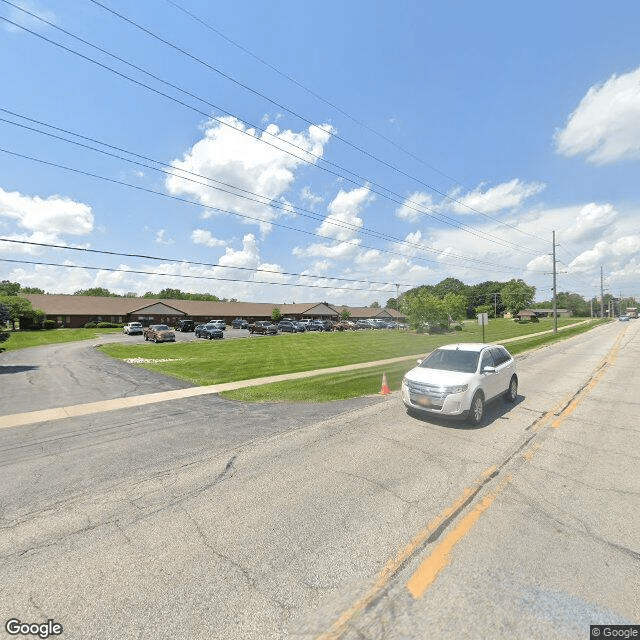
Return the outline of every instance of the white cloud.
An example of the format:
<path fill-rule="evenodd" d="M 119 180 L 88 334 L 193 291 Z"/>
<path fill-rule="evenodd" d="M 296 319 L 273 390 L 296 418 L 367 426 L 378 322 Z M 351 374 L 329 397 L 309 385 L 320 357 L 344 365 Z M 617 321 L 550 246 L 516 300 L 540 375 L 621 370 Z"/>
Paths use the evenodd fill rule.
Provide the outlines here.
<path fill-rule="evenodd" d="M 570 115 L 566 127 L 557 133 L 555 137 L 556 148 L 559 153 L 570 157 L 585 153 L 588 161 L 598 164 L 606 164 L 620 160 L 640 157 L 640 67 L 634 71 L 618 76 L 614 75 L 602 85 L 591 87 L 574 112 Z"/>
<path fill-rule="evenodd" d="M 7 7 L 9 18 L 14 22 L 34 31 L 42 31 L 49 28 L 48 25 L 16 8 L 12 7 Z M 13 0 L 13 3 L 25 10 L 49 22 L 56 23 L 57 19 L 54 13 L 49 10 L 41 9 L 31 2 L 24 0 Z M 7 31 L 15 33 L 25 33 L 23 30 L 8 23 L 4 23 L 4 27 Z"/>
<path fill-rule="evenodd" d="M 300 193 L 300 196 L 302 200 L 307 202 L 312 209 L 323 202 L 323 198 L 317 195 L 312 192 L 310 187 L 308 185 L 303 187 Z"/>
<path fill-rule="evenodd" d="M 192 231 L 191 238 L 194 244 L 198 244 L 203 245 L 209 247 L 217 247 L 226 246 L 226 241 L 216 238 L 212 235 L 210 231 L 201 229 L 196 229 Z"/>
<path fill-rule="evenodd" d="M 28 196 L 15 192 L 9 192 L 0 188 L 0 220 L 8 231 L 4 233 L 8 237 L 36 242 L 64 244 L 60 237 L 66 235 L 79 236 L 89 234 L 94 228 L 94 217 L 90 206 L 58 195 L 42 198 L 38 196 Z"/>
<path fill-rule="evenodd" d="M 432 212 L 436 206 L 433 201 L 431 194 L 423 192 L 415 192 L 408 197 L 400 208 L 396 210 L 396 216 L 401 219 L 411 222 L 415 222 L 424 219 L 425 213 L 421 210 L 428 209 Z"/>
<path fill-rule="evenodd" d="M 288 130 L 281 130 L 274 124 L 269 125 L 263 133 L 246 127 L 238 120 L 232 117 L 226 117 L 206 124 L 204 138 L 196 143 L 184 155 L 183 159 L 172 161 L 173 167 L 194 173 L 261 196 L 256 202 L 239 197 L 236 189 L 222 186 L 227 192 L 220 191 L 205 185 L 207 180 L 188 176 L 191 180 L 182 179 L 176 170 L 166 181 L 166 187 L 170 193 L 187 195 L 208 207 L 226 210 L 259 220 L 242 219 L 246 224 L 258 224 L 264 235 L 271 230 L 271 222 L 281 215 L 280 211 L 270 206 L 270 201 L 278 201 L 292 185 L 298 168 L 307 163 L 314 163 L 321 157 L 333 130 L 329 125 L 311 126 L 305 131 L 299 133 Z M 293 208 L 284 200 L 286 212 L 291 213 Z M 213 186 L 221 186 L 215 183 L 209 183 Z M 213 214 L 209 211 L 205 217 Z"/>
<path fill-rule="evenodd" d="M 161 229 L 156 232 L 155 243 L 163 245 L 170 245 L 174 243 L 174 239 L 167 238 L 165 237 L 166 231 L 165 229 Z"/>
<path fill-rule="evenodd" d="M 294 256 L 301 258 L 310 257 L 325 258 L 333 260 L 342 259 L 349 259 L 354 257 L 358 252 L 359 239 L 348 242 L 340 242 L 333 245 L 328 245 L 320 243 L 313 244 L 303 248 L 295 246 L 292 252 Z"/>
<path fill-rule="evenodd" d="M 341 241 L 345 241 L 354 237 L 363 225 L 363 221 L 359 215 L 364 206 L 373 199 L 369 187 L 361 187 L 348 191 L 340 190 L 328 207 L 329 214 L 316 231 L 319 235 Z"/>
<path fill-rule="evenodd" d="M 484 213 L 494 213 L 506 209 L 511 209 L 519 206 L 528 198 L 538 193 L 545 188 L 544 184 L 535 182 L 529 183 L 522 182 L 518 179 L 513 180 L 492 187 L 483 192 L 483 185 L 479 185 L 475 190 L 465 195 L 460 195 L 456 192 L 450 194 L 457 202 L 450 202 L 448 208 L 457 213 L 474 213 L 471 209 Z"/>
<path fill-rule="evenodd" d="M 596 237 L 606 229 L 609 228 L 618 215 L 613 206 L 609 203 L 601 205 L 595 203 L 591 203 L 582 207 L 578 212 L 572 225 L 564 231 L 564 237 L 569 240 L 575 242 L 583 240 L 590 240 Z"/>

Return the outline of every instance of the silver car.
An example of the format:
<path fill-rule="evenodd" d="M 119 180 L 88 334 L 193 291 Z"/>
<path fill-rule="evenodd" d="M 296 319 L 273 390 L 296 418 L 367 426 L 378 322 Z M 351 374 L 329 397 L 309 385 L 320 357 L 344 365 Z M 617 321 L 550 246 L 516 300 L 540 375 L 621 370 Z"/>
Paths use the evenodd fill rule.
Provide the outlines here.
<path fill-rule="evenodd" d="M 402 383 L 402 399 L 407 409 L 447 416 L 465 416 L 472 425 L 479 425 L 484 417 L 486 402 L 503 395 L 510 402 L 516 402 L 518 389 L 518 379 L 515 361 L 507 349 L 500 345 L 469 343 L 460 343 L 440 347 L 432 352 L 413 369 L 406 374 Z"/>

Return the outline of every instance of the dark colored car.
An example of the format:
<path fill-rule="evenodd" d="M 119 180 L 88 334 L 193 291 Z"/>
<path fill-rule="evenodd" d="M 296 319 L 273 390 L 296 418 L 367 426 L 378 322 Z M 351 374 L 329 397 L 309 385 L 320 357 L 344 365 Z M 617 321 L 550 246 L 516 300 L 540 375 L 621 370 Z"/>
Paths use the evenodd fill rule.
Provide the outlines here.
<path fill-rule="evenodd" d="M 195 322 L 192 320 L 179 320 L 176 325 L 175 330 L 182 332 L 191 332 L 195 330 Z"/>
<path fill-rule="evenodd" d="M 232 322 L 232 328 L 235 329 L 247 329 L 249 325 L 249 324 L 245 319 L 239 318 L 235 318 Z"/>
<path fill-rule="evenodd" d="M 298 331 L 292 321 L 280 321 L 278 325 L 278 327 L 279 331 L 284 332 L 288 332 L 295 333 Z"/>
<path fill-rule="evenodd" d="M 292 323 L 296 329 L 297 332 L 304 332 L 306 331 L 306 327 L 305 323 L 298 321 L 292 321 Z"/>
<path fill-rule="evenodd" d="M 328 320 L 317 320 L 315 321 L 318 326 L 320 331 L 333 331 L 334 327 L 332 322 Z"/>
<path fill-rule="evenodd" d="M 223 331 L 215 324 L 208 323 L 206 324 L 198 325 L 195 329 L 195 337 L 199 339 L 199 337 L 211 340 L 212 339 L 222 339 L 224 335 Z"/>
<path fill-rule="evenodd" d="M 261 334 L 265 335 L 270 334 L 277 334 L 278 330 L 277 326 L 268 321 L 256 321 L 256 322 L 248 326 L 249 332 L 252 334 Z"/>
<path fill-rule="evenodd" d="M 151 325 L 143 329 L 143 333 L 145 341 L 151 340 L 157 343 L 160 342 L 167 342 L 171 341 L 175 342 L 175 333 L 166 325 Z"/>
<path fill-rule="evenodd" d="M 309 320 L 311 321 L 306 321 L 304 322 L 306 330 L 307 331 L 320 331 L 319 325 L 313 320 Z"/>

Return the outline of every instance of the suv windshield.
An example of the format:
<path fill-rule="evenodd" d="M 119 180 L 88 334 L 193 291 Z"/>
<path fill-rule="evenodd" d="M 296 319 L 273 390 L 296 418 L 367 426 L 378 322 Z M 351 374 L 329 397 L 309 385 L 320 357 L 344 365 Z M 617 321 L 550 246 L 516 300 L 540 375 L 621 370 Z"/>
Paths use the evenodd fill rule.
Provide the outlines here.
<path fill-rule="evenodd" d="M 439 349 L 432 352 L 419 366 L 425 368 L 468 373 L 472 373 L 476 371 L 478 363 L 479 353 L 475 351 L 471 351 L 444 349 Z"/>

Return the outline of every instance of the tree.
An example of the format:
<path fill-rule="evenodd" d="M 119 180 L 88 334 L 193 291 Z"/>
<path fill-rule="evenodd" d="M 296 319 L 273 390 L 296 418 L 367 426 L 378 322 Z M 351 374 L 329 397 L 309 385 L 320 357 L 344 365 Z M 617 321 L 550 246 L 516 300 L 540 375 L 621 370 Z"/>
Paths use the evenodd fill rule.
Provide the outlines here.
<path fill-rule="evenodd" d="M 45 294 L 45 292 L 43 289 L 36 287 L 21 287 L 20 292 L 20 293 L 29 294 Z"/>
<path fill-rule="evenodd" d="M 425 291 L 415 290 L 411 293 L 408 293 L 403 296 L 404 304 L 404 312 L 411 328 L 421 333 L 436 326 L 449 327 L 449 322 L 448 314 L 445 308 L 443 301 L 435 295 Z"/>
<path fill-rule="evenodd" d="M 282 314 L 281 310 L 277 307 L 274 307 L 271 314 L 271 318 L 274 323 L 278 323 L 282 318 Z"/>
<path fill-rule="evenodd" d="M 94 287 L 84 290 L 79 290 L 74 292 L 73 295 L 82 296 L 110 297 L 120 297 L 119 295 L 111 292 L 107 289 L 102 287 Z"/>
<path fill-rule="evenodd" d="M 399 310 L 399 303 L 397 299 L 395 298 L 389 298 L 386 303 L 386 308 L 391 309 Z"/>
<path fill-rule="evenodd" d="M 448 315 L 448 320 L 461 321 L 466 317 L 466 296 L 451 292 L 445 295 L 442 301 L 444 309 Z M 447 326 L 449 326 L 449 322 L 447 322 Z"/>
<path fill-rule="evenodd" d="M 510 312 L 513 317 L 525 308 L 532 306 L 535 295 L 536 287 L 528 286 L 522 279 L 511 279 L 500 291 L 502 302 L 506 310 Z"/>
<path fill-rule="evenodd" d="M 346 321 L 347 319 L 348 321 L 351 316 L 351 312 L 348 309 L 344 309 L 340 312 L 340 316 L 341 320 Z"/>
<path fill-rule="evenodd" d="M 41 310 L 33 310 L 31 303 L 27 299 L 14 295 L 0 295 L 0 304 L 8 309 L 10 316 L 9 320 L 14 330 L 18 321 L 21 329 L 31 328 L 35 325 L 40 324 L 45 317 L 45 313 Z"/>
<path fill-rule="evenodd" d="M 21 286 L 19 283 L 14 283 L 7 280 L 0 281 L 0 296 L 17 296 L 20 290 Z"/>
<path fill-rule="evenodd" d="M 380 304 L 376 301 L 374 301 L 370 306 L 370 308 L 380 308 Z"/>
<path fill-rule="evenodd" d="M 5 342 L 10 336 L 9 332 L 2 331 L 6 326 L 11 319 L 11 314 L 8 308 L 4 305 L 0 303 L 0 343 Z"/>

